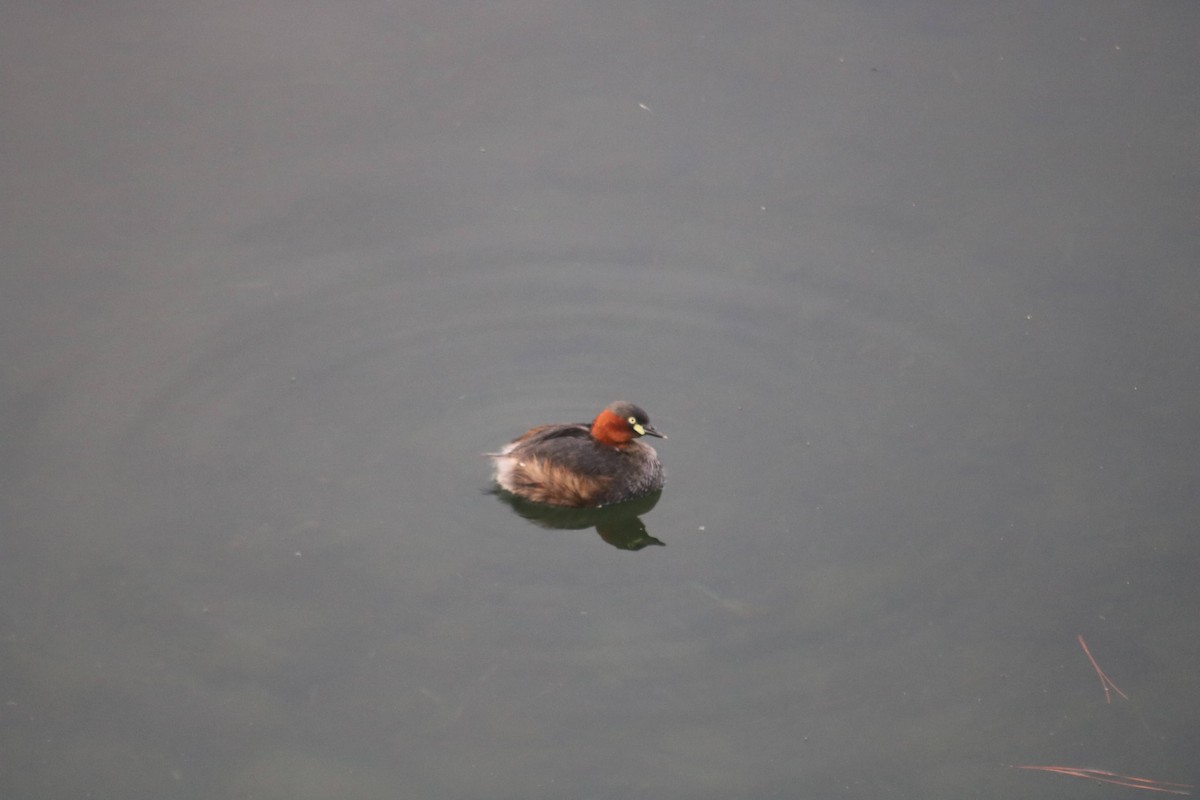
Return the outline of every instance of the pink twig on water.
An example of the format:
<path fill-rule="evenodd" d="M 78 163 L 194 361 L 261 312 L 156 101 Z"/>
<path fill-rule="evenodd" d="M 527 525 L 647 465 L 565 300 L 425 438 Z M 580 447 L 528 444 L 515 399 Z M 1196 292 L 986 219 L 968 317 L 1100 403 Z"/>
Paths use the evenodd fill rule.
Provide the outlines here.
<path fill-rule="evenodd" d="M 1110 688 L 1115 691 L 1124 699 L 1129 700 L 1129 698 L 1107 675 L 1100 667 L 1091 653 L 1082 635 L 1080 633 L 1077 638 L 1085 654 L 1099 677 L 1106 698 L 1106 702 L 1111 703 Z"/>
<path fill-rule="evenodd" d="M 1191 795 L 1192 785 L 1123 775 L 1113 772 L 1099 769 L 1053 766 L 1011 765 L 1014 768 L 1019 769 L 1051 772 L 1116 785 L 1178 795 Z"/>

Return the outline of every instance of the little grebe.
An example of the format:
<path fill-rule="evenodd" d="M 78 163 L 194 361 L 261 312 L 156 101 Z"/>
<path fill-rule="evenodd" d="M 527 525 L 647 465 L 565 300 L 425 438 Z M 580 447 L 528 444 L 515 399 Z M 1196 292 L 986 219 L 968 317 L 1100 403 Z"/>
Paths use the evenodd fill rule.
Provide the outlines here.
<path fill-rule="evenodd" d="M 611 404 L 598 414 L 592 423 L 542 425 L 531 429 L 490 456 L 495 460 L 496 481 L 502 489 L 533 502 L 566 507 L 595 507 L 628 500 L 661 489 L 664 484 L 664 471 L 655 449 L 637 440 L 641 436 L 666 437 L 651 426 L 645 411 L 631 403 L 620 401 Z"/>

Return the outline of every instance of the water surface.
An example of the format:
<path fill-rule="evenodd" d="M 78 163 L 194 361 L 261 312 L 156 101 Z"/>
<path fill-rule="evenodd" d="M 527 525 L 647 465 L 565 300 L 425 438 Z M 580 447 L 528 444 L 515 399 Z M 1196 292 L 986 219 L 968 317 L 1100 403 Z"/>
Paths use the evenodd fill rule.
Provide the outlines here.
<path fill-rule="evenodd" d="M 0 479 L 4 796 L 145 798 L 934 797 L 1094 796 L 1088 781 L 1008 769 L 1010 764 L 1067 764 L 1198 784 L 1197 445 L 1197 132 L 1200 12 L 1188 4 L 796 3 L 340 3 L 25 5 L 5 12 L 4 274 L 0 281 Z M 658 446 L 670 476 L 658 504 L 613 524 L 538 524 L 491 494 L 485 453 L 535 423 L 586 420 L 614 398 L 639 402 L 670 438 Z M 1131 700 L 1107 703 L 1077 634 Z"/>

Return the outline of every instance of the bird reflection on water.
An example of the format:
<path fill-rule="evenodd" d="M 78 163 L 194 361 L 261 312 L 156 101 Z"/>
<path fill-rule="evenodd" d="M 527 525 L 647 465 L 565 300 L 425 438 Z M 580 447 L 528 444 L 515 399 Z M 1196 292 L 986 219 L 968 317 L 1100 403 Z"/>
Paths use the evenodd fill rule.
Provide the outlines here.
<path fill-rule="evenodd" d="M 594 528 L 602 539 L 615 548 L 633 551 L 640 550 L 650 546 L 664 546 L 664 542 L 650 535 L 640 517 L 655 508 L 661 496 L 661 489 L 629 501 L 599 508 L 563 508 L 534 503 L 496 488 L 493 492 L 499 500 L 509 506 L 520 516 L 544 528 L 568 530 L 579 530 Z"/>

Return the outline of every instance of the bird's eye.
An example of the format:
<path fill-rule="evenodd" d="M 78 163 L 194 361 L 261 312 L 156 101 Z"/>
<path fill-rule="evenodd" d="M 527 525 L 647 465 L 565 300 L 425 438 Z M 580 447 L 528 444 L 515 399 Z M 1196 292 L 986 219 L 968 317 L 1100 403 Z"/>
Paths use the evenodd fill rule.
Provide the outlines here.
<path fill-rule="evenodd" d="M 631 416 L 627 419 L 628 423 L 632 426 L 636 426 L 637 425 L 637 421 L 636 417 Z"/>

